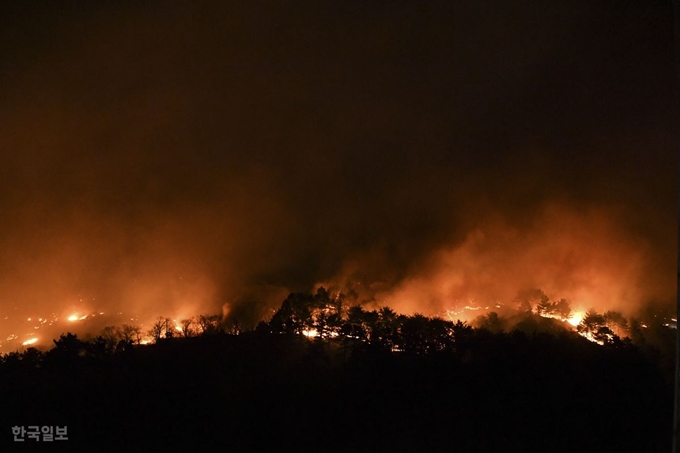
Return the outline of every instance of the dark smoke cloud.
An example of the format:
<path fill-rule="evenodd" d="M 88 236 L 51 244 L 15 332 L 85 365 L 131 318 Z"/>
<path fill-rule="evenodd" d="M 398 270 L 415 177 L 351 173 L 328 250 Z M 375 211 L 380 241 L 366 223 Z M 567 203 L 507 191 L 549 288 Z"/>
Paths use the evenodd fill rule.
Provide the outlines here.
<path fill-rule="evenodd" d="M 203 311 L 233 313 L 252 322 L 270 311 L 288 291 L 306 290 L 321 283 L 362 291 L 363 297 L 413 311 L 435 312 L 461 298 L 504 299 L 527 284 L 585 303 L 629 308 L 652 299 L 671 303 L 675 294 L 676 206 L 676 121 L 670 6 L 660 2 L 563 2 L 557 4 L 527 1 L 486 9 L 473 2 L 312 2 L 294 7 L 254 2 L 189 2 L 179 6 L 152 2 L 72 2 L 69 7 L 23 2 L 3 3 L 0 124 L 0 308 L 28 313 L 106 308 L 137 313 L 141 318 L 189 316 Z"/>

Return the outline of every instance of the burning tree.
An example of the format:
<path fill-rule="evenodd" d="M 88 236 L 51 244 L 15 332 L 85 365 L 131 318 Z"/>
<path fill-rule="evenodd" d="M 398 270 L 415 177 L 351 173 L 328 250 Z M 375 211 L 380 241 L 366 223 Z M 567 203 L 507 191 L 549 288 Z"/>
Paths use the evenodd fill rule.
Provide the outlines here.
<path fill-rule="evenodd" d="M 370 321 L 367 317 L 367 313 L 360 305 L 356 305 L 349 308 L 346 321 L 344 323 L 341 329 L 342 334 L 347 337 L 364 341 L 369 339 L 369 327 Z"/>
<path fill-rule="evenodd" d="M 550 302 L 546 295 L 545 297 L 541 299 L 541 300 L 537 306 L 537 312 L 540 316 L 561 318 L 562 319 L 568 319 L 571 313 L 570 303 L 564 298 L 556 302 Z"/>
<path fill-rule="evenodd" d="M 617 336 L 621 337 L 625 337 L 629 335 L 630 331 L 630 327 L 627 318 L 625 318 L 621 312 L 609 310 L 603 315 L 607 325 Z"/>
<path fill-rule="evenodd" d="M 271 319 L 269 325 L 272 331 L 276 333 L 291 333 L 304 334 L 308 336 L 326 336 L 336 333 L 341 329 L 342 319 L 342 300 L 341 296 L 332 299 L 324 287 L 320 287 L 314 295 L 303 293 L 291 293 L 283 302 L 281 306 Z"/>
<path fill-rule="evenodd" d="M 313 302 L 312 296 L 300 293 L 291 293 L 283 302 L 279 310 L 275 313 L 270 322 L 270 326 L 275 333 L 296 333 L 301 334 L 305 326 L 311 323 L 311 313 L 310 306 Z"/>
<path fill-rule="evenodd" d="M 222 326 L 224 330 L 227 334 L 235 335 L 239 335 L 242 330 L 241 325 L 238 318 L 232 316 L 227 318 L 222 322 Z"/>
<path fill-rule="evenodd" d="M 610 344 L 618 341 L 623 337 L 628 337 L 631 331 L 628 321 L 621 312 L 609 310 L 603 314 L 598 313 L 594 310 L 589 310 L 581 321 L 577 328 L 577 332 L 586 337 L 601 344 Z"/>
<path fill-rule="evenodd" d="M 585 315 L 577 327 L 577 332 L 585 337 L 601 344 L 608 344 L 613 342 L 618 338 L 614 333 L 607 325 L 607 320 L 605 316 L 596 312 L 595 310 L 588 310 Z"/>

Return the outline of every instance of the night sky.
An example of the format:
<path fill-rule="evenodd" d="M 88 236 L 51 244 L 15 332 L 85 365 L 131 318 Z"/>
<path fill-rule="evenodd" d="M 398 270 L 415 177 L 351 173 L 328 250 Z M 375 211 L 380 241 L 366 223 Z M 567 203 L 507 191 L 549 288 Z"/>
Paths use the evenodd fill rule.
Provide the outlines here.
<path fill-rule="evenodd" d="M 676 292 L 678 136 L 671 2 L 662 1 L 390 1 L 229 2 L 75 1 L 3 1 L 0 7 L 0 315 L 16 319 L 53 313 L 108 311 L 133 313 L 141 320 L 157 316 L 186 317 L 206 312 L 239 315 L 247 324 L 269 316 L 290 291 L 310 291 L 320 284 L 358 293 L 358 301 L 432 315 L 468 303 L 508 302 L 520 289 L 541 288 L 553 299 L 568 298 L 574 308 L 619 309 L 629 314 L 645 303 L 673 304 Z"/>

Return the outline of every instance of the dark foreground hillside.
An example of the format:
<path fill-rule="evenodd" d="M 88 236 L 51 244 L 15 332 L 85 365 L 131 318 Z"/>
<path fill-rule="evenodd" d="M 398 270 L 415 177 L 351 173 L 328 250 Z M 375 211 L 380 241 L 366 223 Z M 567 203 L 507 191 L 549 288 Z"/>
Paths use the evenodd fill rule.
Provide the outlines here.
<path fill-rule="evenodd" d="M 111 355 L 83 354 L 79 340 L 62 338 L 59 352 L 33 358 L 26 354 L 15 362 L 5 361 L 0 369 L 0 393 L 2 400 L 2 451 L 98 451 L 102 452 L 221 451 L 467 452 L 483 451 L 562 452 L 669 452 L 672 411 L 671 385 L 634 346 L 624 344 L 602 347 L 573 334 L 497 334 L 471 329 L 457 340 L 455 350 L 432 354 L 384 351 L 350 339 L 311 340 L 299 335 L 281 335 L 257 332 L 233 336 L 224 334 L 160 341 L 157 345 L 131 347 Z M 69 441 L 13 443 L 12 425 L 67 425 Z"/>

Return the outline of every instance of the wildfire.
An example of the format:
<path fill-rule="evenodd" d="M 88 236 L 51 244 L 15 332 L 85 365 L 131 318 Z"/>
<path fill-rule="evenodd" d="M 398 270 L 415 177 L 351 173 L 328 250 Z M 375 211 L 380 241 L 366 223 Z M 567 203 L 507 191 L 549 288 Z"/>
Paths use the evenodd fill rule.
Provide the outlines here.
<path fill-rule="evenodd" d="M 27 346 L 25 345 L 30 345 L 35 344 L 38 340 L 38 338 L 32 338 L 23 342 L 22 345 Z"/>
<path fill-rule="evenodd" d="M 70 322 L 75 322 L 77 321 L 86 319 L 88 316 L 88 315 L 79 316 L 79 314 L 75 313 L 71 315 L 66 319 Z"/>
<path fill-rule="evenodd" d="M 588 332 L 583 332 L 578 334 L 590 341 L 596 343 L 600 345 L 604 345 L 604 341 L 596 339 L 593 335 L 592 333 Z"/>
<path fill-rule="evenodd" d="M 581 321 L 585 315 L 585 311 L 579 311 L 577 312 L 573 312 L 569 318 L 567 320 L 572 326 L 576 327 Z"/>
<path fill-rule="evenodd" d="M 309 338 L 317 337 L 319 335 L 317 330 L 315 329 L 310 329 L 308 330 L 304 330 L 302 331 L 303 335 Z"/>

